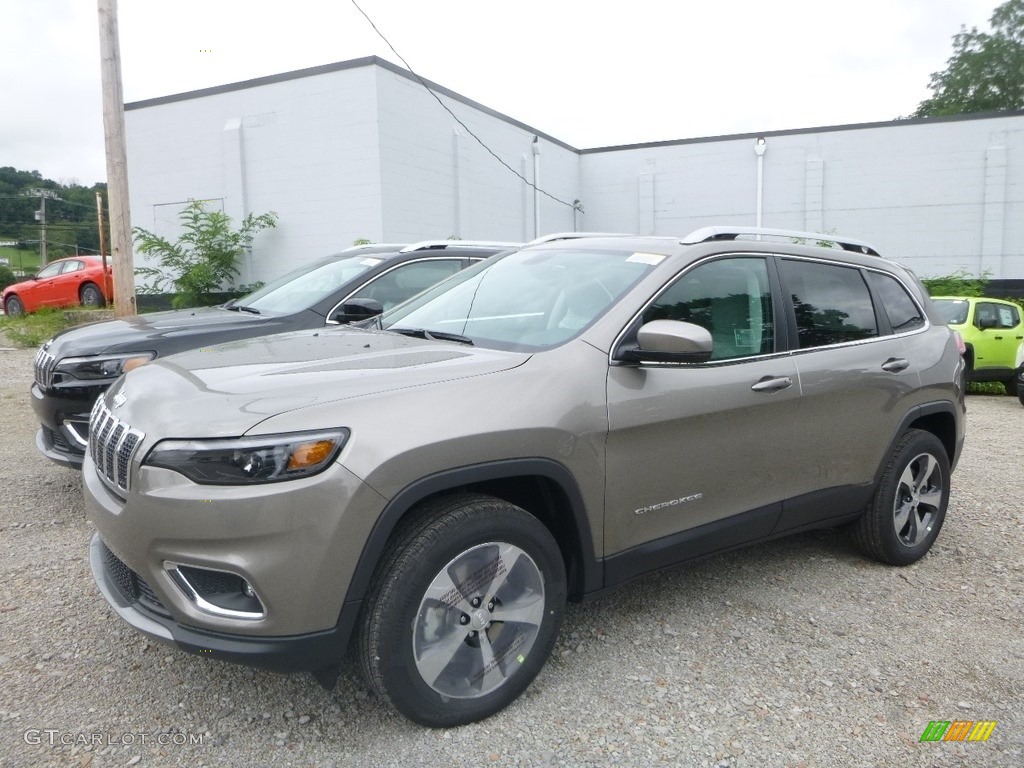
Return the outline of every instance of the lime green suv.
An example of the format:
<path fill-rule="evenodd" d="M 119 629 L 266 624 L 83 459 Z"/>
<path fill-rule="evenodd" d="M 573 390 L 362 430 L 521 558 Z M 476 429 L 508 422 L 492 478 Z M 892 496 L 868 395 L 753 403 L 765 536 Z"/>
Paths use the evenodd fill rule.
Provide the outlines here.
<path fill-rule="evenodd" d="M 933 301 L 949 326 L 960 333 L 966 345 L 965 357 L 968 381 L 998 381 L 1004 384 L 1008 395 L 1018 394 L 1018 366 L 1017 354 L 1024 339 L 1024 323 L 1020 306 L 1012 302 L 984 297 L 933 297 Z"/>

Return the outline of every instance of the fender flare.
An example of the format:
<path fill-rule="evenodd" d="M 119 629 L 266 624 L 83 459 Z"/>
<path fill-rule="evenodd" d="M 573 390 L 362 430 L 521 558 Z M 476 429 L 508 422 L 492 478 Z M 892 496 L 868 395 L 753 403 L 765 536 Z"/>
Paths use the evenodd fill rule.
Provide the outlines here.
<path fill-rule="evenodd" d="M 558 462 L 542 458 L 525 458 L 497 461 L 446 470 L 415 481 L 396 494 L 387 504 L 375 523 L 364 545 L 349 585 L 345 599 L 346 604 L 363 600 L 369 587 L 370 582 L 390 538 L 409 510 L 424 499 L 437 493 L 471 484 L 523 476 L 539 476 L 554 482 L 568 499 L 570 512 L 580 545 L 581 561 L 579 568 L 579 593 L 587 593 L 602 588 L 603 570 L 595 558 L 592 531 L 578 486 L 570 471 Z"/>

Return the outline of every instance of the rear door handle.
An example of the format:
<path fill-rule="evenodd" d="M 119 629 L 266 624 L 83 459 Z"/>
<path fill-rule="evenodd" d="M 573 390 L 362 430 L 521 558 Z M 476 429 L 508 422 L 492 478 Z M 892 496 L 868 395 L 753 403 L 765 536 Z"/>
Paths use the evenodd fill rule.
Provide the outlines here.
<path fill-rule="evenodd" d="M 881 368 L 885 371 L 894 373 L 902 371 L 909 367 L 909 361 L 901 358 L 891 358 L 882 364 Z"/>
<path fill-rule="evenodd" d="M 776 377 L 766 376 L 761 379 L 751 387 L 752 391 L 759 392 L 773 392 L 782 390 L 792 386 L 793 382 L 791 377 L 786 376 L 782 377 Z"/>

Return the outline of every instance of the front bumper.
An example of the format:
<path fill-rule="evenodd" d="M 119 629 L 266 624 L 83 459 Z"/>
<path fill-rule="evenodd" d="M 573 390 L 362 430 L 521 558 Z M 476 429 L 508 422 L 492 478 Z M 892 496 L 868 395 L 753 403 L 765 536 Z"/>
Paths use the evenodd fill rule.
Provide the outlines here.
<path fill-rule="evenodd" d="M 57 396 L 41 389 L 38 384 L 33 383 L 30 390 L 32 407 L 40 424 L 36 437 L 36 448 L 47 458 L 60 465 L 81 470 L 88 434 L 88 421 L 95 399 L 105 391 L 107 387 L 83 388 L 64 396 Z"/>
<path fill-rule="evenodd" d="M 111 555 L 98 533 L 94 533 L 90 545 L 89 559 L 94 579 L 101 593 L 116 613 L 137 631 L 157 642 L 174 645 L 187 652 L 278 672 L 316 671 L 341 665 L 361 607 L 361 601 L 345 602 L 337 626 L 324 631 L 291 636 L 265 637 L 249 637 L 211 631 L 179 624 L 146 599 L 125 594 L 110 566 Z"/>
<path fill-rule="evenodd" d="M 199 486 L 170 470 L 134 466 L 132 489 L 123 497 L 114 493 L 98 475 L 90 456 L 83 465 L 83 489 L 87 512 L 97 531 L 89 551 L 96 585 L 114 610 L 137 630 L 159 642 L 172 643 L 187 651 L 280 671 L 317 670 L 337 665 L 343 657 L 361 606 L 361 594 L 347 599 L 347 589 L 360 554 L 385 500 L 338 463 L 312 478 L 248 487 Z M 256 617 L 213 612 L 177 581 L 171 566 L 233 574 L 252 587 L 264 611 Z"/>

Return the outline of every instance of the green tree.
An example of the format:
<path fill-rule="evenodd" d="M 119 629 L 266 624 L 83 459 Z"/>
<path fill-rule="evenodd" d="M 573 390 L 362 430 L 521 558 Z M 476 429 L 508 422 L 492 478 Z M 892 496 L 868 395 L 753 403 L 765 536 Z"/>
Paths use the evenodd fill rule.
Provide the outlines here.
<path fill-rule="evenodd" d="M 142 228 L 133 228 L 133 235 L 138 252 L 155 257 L 160 266 L 137 268 L 136 274 L 149 280 L 149 284 L 138 290 L 143 293 L 175 292 L 172 306 L 179 308 L 210 304 L 210 295 L 234 284 L 234 278 L 239 274 L 238 259 L 262 229 L 276 227 L 277 214 L 273 212 L 246 216 L 238 230 L 232 228 L 231 218 L 221 211 L 207 209 L 203 201 L 191 199 L 179 215 L 184 232 L 175 243 Z"/>
<path fill-rule="evenodd" d="M 913 116 L 918 117 L 940 116 L 1024 109 L 1024 0 L 1009 0 L 995 9 L 990 21 L 992 33 L 982 32 L 973 26 L 969 31 L 964 25 L 953 39 L 953 55 L 948 59 L 946 69 L 932 74 L 929 86 L 933 95 L 919 105 Z"/>

